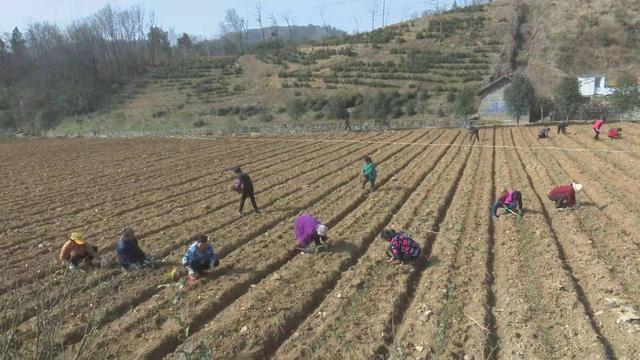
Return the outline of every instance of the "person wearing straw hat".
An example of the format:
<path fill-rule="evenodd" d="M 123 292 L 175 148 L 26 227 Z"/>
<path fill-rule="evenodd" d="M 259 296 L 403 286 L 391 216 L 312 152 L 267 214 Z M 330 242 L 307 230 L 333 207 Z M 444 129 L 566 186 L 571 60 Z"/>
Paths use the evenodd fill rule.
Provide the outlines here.
<path fill-rule="evenodd" d="M 497 220 L 499 216 L 497 213 L 498 208 L 502 207 L 506 212 L 511 212 L 518 215 L 520 217 L 522 217 L 523 209 L 521 192 L 513 189 L 509 189 L 503 191 L 501 196 L 493 203 L 491 211 L 492 217 L 493 220 Z"/>
<path fill-rule="evenodd" d="M 389 250 L 385 253 L 388 257 L 388 262 L 392 264 L 398 264 L 412 261 L 418 258 L 421 252 L 419 244 L 406 234 L 402 232 L 391 229 L 385 229 L 380 233 L 381 238 L 389 242 Z"/>
<path fill-rule="evenodd" d="M 182 259 L 182 265 L 187 268 L 190 282 L 196 280 L 202 276 L 210 275 L 215 267 L 219 265 L 219 261 L 214 252 L 213 246 L 209 242 L 209 236 L 202 234 L 194 236 L 194 241 L 187 249 Z"/>
<path fill-rule="evenodd" d="M 70 238 L 63 246 L 59 255 L 59 258 L 63 265 L 67 266 L 69 270 L 75 271 L 81 263 L 86 263 L 97 266 L 101 263 L 101 259 L 98 253 L 98 247 L 90 244 L 83 238 L 82 234 L 78 232 L 75 232 L 71 234 Z"/>
<path fill-rule="evenodd" d="M 576 192 L 583 190 L 583 185 L 578 183 L 573 182 L 573 183 L 566 185 L 562 185 L 555 188 L 550 191 L 548 195 L 549 200 L 556 202 L 556 208 L 560 211 L 571 209 L 577 209 L 579 205 L 577 204 L 576 199 Z"/>
<path fill-rule="evenodd" d="M 329 243 L 328 232 L 328 228 L 313 216 L 306 214 L 302 214 L 296 218 L 294 222 L 294 230 L 296 239 L 301 249 L 304 253 L 308 253 L 310 251 L 309 246 L 311 243 L 315 243 L 315 248 L 319 249 L 321 247 L 327 248 Z"/>

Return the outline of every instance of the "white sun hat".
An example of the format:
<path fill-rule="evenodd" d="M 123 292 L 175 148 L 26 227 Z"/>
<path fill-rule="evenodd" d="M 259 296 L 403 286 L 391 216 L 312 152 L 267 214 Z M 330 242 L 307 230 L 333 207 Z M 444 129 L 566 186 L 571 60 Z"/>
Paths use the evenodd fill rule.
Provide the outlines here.
<path fill-rule="evenodd" d="M 327 231 L 328 231 L 327 227 L 323 224 L 320 224 L 316 226 L 316 231 L 318 235 L 323 237 L 327 236 Z"/>
<path fill-rule="evenodd" d="M 582 190 L 583 189 L 583 185 L 578 183 L 572 183 L 572 184 L 574 191 L 578 192 Z"/>

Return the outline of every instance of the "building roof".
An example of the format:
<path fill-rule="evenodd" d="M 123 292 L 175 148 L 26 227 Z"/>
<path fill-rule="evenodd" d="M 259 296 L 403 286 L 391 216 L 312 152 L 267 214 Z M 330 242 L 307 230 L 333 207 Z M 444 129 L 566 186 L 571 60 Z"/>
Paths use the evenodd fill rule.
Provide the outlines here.
<path fill-rule="evenodd" d="M 483 97 L 488 93 L 495 89 L 496 88 L 503 86 L 511 82 L 511 77 L 507 75 L 503 76 L 502 76 L 494 81 L 487 85 L 482 88 L 477 92 L 478 96 Z"/>

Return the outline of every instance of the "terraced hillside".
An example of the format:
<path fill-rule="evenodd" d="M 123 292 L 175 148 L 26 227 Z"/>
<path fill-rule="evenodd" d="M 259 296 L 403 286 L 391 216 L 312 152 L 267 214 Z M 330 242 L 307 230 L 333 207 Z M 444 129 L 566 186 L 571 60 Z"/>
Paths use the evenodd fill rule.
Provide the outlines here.
<path fill-rule="evenodd" d="M 118 130 L 213 128 L 221 129 L 245 126 L 269 126 L 287 123 L 310 124 L 326 121 L 339 121 L 327 114 L 325 105 L 334 96 L 365 98 L 379 92 L 394 93 L 396 108 L 391 116 L 396 123 L 419 121 L 429 124 L 446 124 L 451 116 L 451 96 L 464 87 L 476 90 L 494 74 L 505 72 L 504 66 L 509 63 L 509 49 L 504 42 L 512 37 L 511 31 L 515 24 L 515 13 L 509 1 L 495 1 L 491 5 L 471 7 L 388 26 L 374 31 L 351 36 L 343 40 L 328 41 L 323 44 L 278 48 L 234 58 L 202 58 L 154 68 L 145 76 L 135 81 L 103 112 L 71 119 L 60 126 L 55 133 L 89 132 L 102 133 Z M 305 102 L 305 113 L 296 121 L 288 114 L 289 104 L 295 99 Z M 368 115 L 359 115 L 356 105 L 364 100 L 346 99 L 355 122 L 372 120 Z"/>
<path fill-rule="evenodd" d="M 571 126 L 570 133 L 539 142 L 533 128 L 481 129 L 480 142 L 472 145 L 465 132 L 450 129 L 368 133 L 204 139 L 73 140 L 26 140 L 0 143 L 1 193 L 0 255 L 4 266 L 0 292 L 3 358 L 67 358 L 80 354 L 85 358 L 135 359 L 186 358 L 494 358 L 607 358 L 634 359 L 640 357 L 640 325 L 634 317 L 640 304 L 638 193 L 640 126 L 626 125 L 624 140 L 592 142 L 589 126 Z M 124 226 L 133 226 L 140 236 L 140 244 L 157 262 L 152 270 L 126 273 L 115 267 L 71 273 L 63 271 L 55 258 L 68 233 L 81 230 L 106 256 L 113 257 L 115 242 Z M 175 267 L 193 235 L 211 233 L 221 262 L 213 277 L 190 286 L 168 283 L 165 273 Z M 308 256 L 295 250 L 292 221 L 301 212 L 311 213 L 328 224 L 334 244 L 332 251 Z M 419 242 L 428 260 L 411 265 L 389 266 L 383 257 L 386 244 L 377 236 L 385 226 L 405 230 Z M 226 169 L 239 164 L 252 175 L 256 185 L 260 215 L 237 214 L 238 195 L 228 190 L 233 177 Z M 523 219 L 505 215 L 491 222 L 488 207 L 501 190 L 512 185 L 523 192 L 525 211 Z M 579 195 L 580 210 L 560 214 L 545 196 L 551 187 L 575 180 L 586 185 Z M 379 168 L 378 190 L 371 194 L 362 191 L 358 181 L 362 156 L 371 155 Z"/>

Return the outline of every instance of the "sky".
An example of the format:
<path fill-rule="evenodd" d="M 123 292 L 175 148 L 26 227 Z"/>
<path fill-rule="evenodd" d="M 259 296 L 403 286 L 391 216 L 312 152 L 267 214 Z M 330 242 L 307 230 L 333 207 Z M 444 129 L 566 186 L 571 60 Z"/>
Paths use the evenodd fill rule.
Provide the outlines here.
<path fill-rule="evenodd" d="M 32 0 L 0 0 L 0 34 L 9 32 L 16 26 L 23 28 L 31 22 L 49 22 L 64 26 L 76 19 L 88 16 L 108 4 L 124 9 L 138 4 L 148 11 L 153 11 L 158 24 L 165 29 L 173 28 L 177 34 L 185 32 L 202 37 L 213 38 L 218 36 L 218 24 L 224 20 L 224 13 L 229 8 L 235 8 L 239 15 L 249 20 L 249 28 L 257 28 L 256 13 L 257 0 L 239 0 L 231 1 L 209 0 Z M 295 25 L 322 24 L 321 14 L 323 6 L 327 24 L 352 33 L 356 30 L 356 20 L 360 31 L 371 31 L 371 17 L 368 10 L 372 2 L 376 1 L 381 9 L 383 0 L 261 0 L 264 26 L 273 13 L 282 26 L 282 15 L 289 12 Z M 428 8 L 426 0 L 386 0 L 387 12 L 387 24 L 395 23 L 407 18 L 413 13 L 421 13 Z M 382 26 L 382 18 L 378 14 L 375 26 Z"/>

